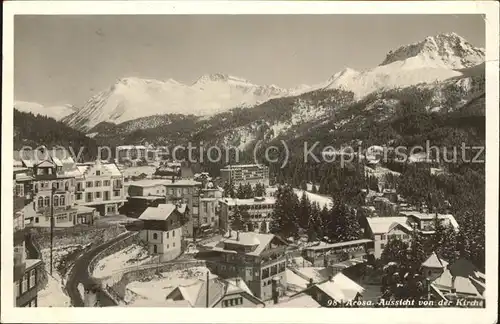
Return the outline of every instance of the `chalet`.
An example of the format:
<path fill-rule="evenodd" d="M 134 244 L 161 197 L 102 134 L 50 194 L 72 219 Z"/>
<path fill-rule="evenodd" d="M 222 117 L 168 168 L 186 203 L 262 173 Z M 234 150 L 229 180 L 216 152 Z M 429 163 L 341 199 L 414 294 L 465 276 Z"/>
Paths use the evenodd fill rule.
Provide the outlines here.
<path fill-rule="evenodd" d="M 410 239 L 410 235 L 413 230 L 414 229 L 407 224 L 407 217 L 395 217 L 375 217 L 367 218 L 367 228 L 365 231 L 366 236 L 373 240 L 374 254 L 375 258 L 380 258 L 385 247 L 390 237 L 398 238 L 409 243 Z"/>
<path fill-rule="evenodd" d="M 368 255 L 369 250 L 373 249 L 373 241 L 370 239 L 359 239 L 361 240 L 356 240 L 344 242 L 329 244 L 322 242 L 313 246 L 309 246 L 304 249 L 304 259 L 312 263 L 313 267 L 325 267 L 340 262 L 352 259 L 359 258 L 363 259 Z"/>
<path fill-rule="evenodd" d="M 207 243 L 203 246 L 204 254 L 211 256 L 210 261 L 213 261 L 213 272 L 221 277 L 241 277 L 245 282 L 255 296 L 263 300 L 267 300 L 273 298 L 272 289 L 272 278 L 277 279 L 281 288 L 286 288 L 286 265 L 287 243 L 278 236 L 271 234 L 262 234 L 251 232 L 243 232 L 229 231 L 220 240 Z"/>
<path fill-rule="evenodd" d="M 307 295 L 313 298 L 322 307 L 340 307 L 347 302 L 357 301 L 361 299 L 365 289 L 349 278 L 341 273 L 339 273 L 334 276 L 330 276 L 327 280 L 317 283 L 310 283 L 306 289 L 292 296 L 291 297 Z"/>
<path fill-rule="evenodd" d="M 241 278 L 231 278 L 227 279 L 213 278 L 208 280 L 197 282 L 188 286 L 181 286 L 177 287 L 167 295 L 167 302 L 178 307 L 197 307 L 220 308 L 265 307 L 264 302 L 253 295 L 249 288 Z"/>
<path fill-rule="evenodd" d="M 182 226 L 184 219 L 185 205 L 180 207 L 172 204 L 161 204 L 156 207 L 149 207 L 143 212 L 139 218 L 142 223 L 141 229 L 139 235 L 140 239 L 148 245 L 149 252 L 158 256 L 163 261 L 169 261 L 179 256 L 182 251 L 181 247 L 182 237 Z"/>

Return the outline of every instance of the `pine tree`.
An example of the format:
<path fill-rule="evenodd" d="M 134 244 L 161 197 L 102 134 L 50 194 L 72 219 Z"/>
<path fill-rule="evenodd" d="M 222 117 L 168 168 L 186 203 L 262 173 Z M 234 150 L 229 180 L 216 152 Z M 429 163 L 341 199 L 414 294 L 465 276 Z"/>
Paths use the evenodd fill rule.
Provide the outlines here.
<path fill-rule="evenodd" d="M 225 182 L 223 186 L 223 196 L 229 198 L 234 198 L 235 196 L 234 188 L 231 183 L 232 182 Z"/>
<path fill-rule="evenodd" d="M 270 227 L 270 232 L 280 234 L 286 237 L 299 235 L 295 216 L 299 204 L 298 199 L 291 186 L 278 187 L 275 206 Z"/>
<path fill-rule="evenodd" d="M 240 183 L 237 189 L 236 193 L 236 197 L 239 199 L 245 199 L 245 191 L 243 185 Z"/>
<path fill-rule="evenodd" d="M 252 187 L 248 182 L 243 188 L 244 193 L 244 197 L 245 199 L 249 199 L 254 197 L 254 193 Z"/>
<path fill-rule="evenodd" d="M 237 231 L 243 231 L 245 228 L 245 224 L 243 218 L 242 212 L 239 206 L 235 206 L 235 209 L 233 214 L 230 220 L 231 229 Z"/>
<path fill-rule="evenodd" d="M 297 211 L 297 216 L 298 226 L 303 229 L 307 229 L 308 227 L 311 211 L 311 205 L 306 193 L 307 192 L 303 192 L 299 205 L 299 207 Z"/>

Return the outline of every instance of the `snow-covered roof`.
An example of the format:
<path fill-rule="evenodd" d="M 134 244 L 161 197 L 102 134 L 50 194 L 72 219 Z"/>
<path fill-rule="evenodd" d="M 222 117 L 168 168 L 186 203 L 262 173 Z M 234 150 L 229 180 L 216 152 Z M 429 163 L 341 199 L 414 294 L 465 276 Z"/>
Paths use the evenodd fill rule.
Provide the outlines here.
<path fill-rule="evenodd" d="M 141 220 L 167 220 L 170 216 L 177 208 L 177 206 L 173 204 L 159 204 L 158 207 L 149 207 L 143 212 L 139 218 Z"/>
<path fill-rule="evenodd" d="M 373 242 L 372 240 L 368 239 L 358 239 L 360 240 L 355 240 L 337 243 L 329 244 L 322 242 L 318 245 L 306 247 L 305 250 L 319 250 L 337 248 L 353 245 L 354 245 Z"/>
<path fill-rule="evenodd" d="M 339 302 L 344 301 L 350 301 L 354 299 L 358 294 L 362 294 L 365 289 L 349 278 L 342 273 L 338 273 L 330 280 L 317 284 L 315 285 L 333 299 Z"/>
<path fill-rule="evenodd" d="M 171 187 L 176 186 L 200 186 L 203 184 L 200 182 L 198 182 L 191 179 L 176 179 L 174 182 L 170 181 L 171 182 L 165 185 Z"/>
<path fill-rule="evenodd" d="M 457 293 L 468 294 L 476 296 L 482 296 L 478 290 L 472 282 L 469 277 L 456 276 L 455 279 L 454 286 Z M 449 269 L 445 268 L 441 276 L 436 279 L 433 283 L 437 288 L 450 290 L 453 286 L 452 281 L 453 281 L 453 277 Z"/>
<path fill-rule="evenodd" d="M 77 212 L 78 214 L 89 213 L 93 213 L 95 210 L 95 208 L 81 205 L 77 205 L 76 208 L 77 208 Z"/>
<path fill-rule="evenodd" d="M 405 210 L 398 212 L 402 215 L 408 216 L 412 216 L 419 219 L 420 220 L 431 220 L 435 218 L 436 217 L 436 213 L 430 213 L 415 211 L 409 211 Z M 455 218 L 452 214 L 437 214 L 439 220 L 440 219 L 447 219 L 453 227 L 454 229 L 458 229 L 459 225 Z"/>
<path fill-rule="evenodd" d="M 248 246 L 252 246 L 257 245 L 256 249 L 251 252 L 249 252 L 246 254 L 256 256 L 260 255 L 265 248 L 276 236 L 273 234 L 267 234 L 251 232 L 239 232 L 239 239 L 236 231 L 229 231 L 218 241 L 213 241 L 206 244 L 205 247 L 213 250 L 214 251 L 218 251 L 235 252 L 233 251 L 224 249 L 225 243 L 236 244 Z"/>
<path fill-rule="evenodd" d="M 226 205 L 231 206 L 245 206 L 261 204 L 275 204 L 276 200 L 274 197 L 262 197 L 261 199 L 255 198 L 246 199 L 230 198 L 224 198 L 220 200 L 220 202 Z"/>
<path fill-rule="evenodd" d="M 135 186 L 144 188 L 148 187 L 163 186 L 172 182 L 170 180 L 162 179 L 146 179 L 142 180 L 132 181 L 127 182 L 129 187 Z"/>
<path fill-rule="evenodd" d="M 276 308 L 320 308 L 321 306 L 314 298 L 307 294 L 303 293 L 300 294 L 292 297 L 291 297 L 287 300 L 272 305 L 269 307 Z"/>
<path fill-rule="evenodd" d="M 434 268 L 444 268 L 449 264 L 444 260 L 440 259 L 435 252 L 433 252 L 426 261 L 425 260 L 422 264 L 423 267 Z"/>
<path fill-rule="evenodd" d="M 375 234 L 381 234 L 388 233 L 394 223 L 405 224 L 406 224 L 407 219 L 408 218 L 404 217 L 394 216 L 396 217 L 375 217 L 367 218 L 367 221 L 370 227 L 371 231 Z"/>

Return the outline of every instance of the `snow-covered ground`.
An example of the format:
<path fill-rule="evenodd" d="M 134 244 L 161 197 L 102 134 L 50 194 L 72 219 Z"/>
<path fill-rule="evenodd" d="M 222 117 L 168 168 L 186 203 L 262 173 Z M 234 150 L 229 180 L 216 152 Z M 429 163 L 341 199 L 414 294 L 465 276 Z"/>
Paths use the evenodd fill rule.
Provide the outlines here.
<path fill-rule="evenodd" d="M 71 258 L 71 254 L 84 247 L 80 245 L 68 245 L 54 248 L 53 253 L 53 272 L 51 277 L 50 273 L 50 249 L 44 249 L 41 251 L 43 260 L 45 261 L 45 270 L 47 274 L 48 280 L 47 284 L 44 289 L 38 292 L 38 307 L 70 307 L 71 304 L 69 296 L 65 292 L 64 286 L 66 282 L 66 277 L 72 265 Z"/>
<path fill-rule="evenodd" d="M 306 191 L 306 195 L 312 204 L 314 202 L 318 203 L 319 207 L 322 208 L 325 206 L 329 208 L 331 208 L 333 203 L 331 198 L 329 197 L 318 194 L 311 193 Z M 295 194 L 299 197 L 299 200 L 301 198 L 304 192 L 303 190 L 298 189 L 294 189 Z"/>
<path fill-rule="evenodd" d="M 153 255 L 152 257 L 145 248 L 137 244 L 133 244 L 128 246 L 121 250 L 102 259 L 96 264 L 93 274 L 94 278 L 102 278 L 110 276 L 115 273 L 129 267 L 139 265 L 154 261 Z"/>
<path fill-rule="evenodd" d="M 188 286 L 206 279 L 206 274 L 209 268 L 203 267 L 194 267 L 187 269 L 161 273 L 161 277 L 160 275 L 149 281 L 135 281 L 128 284 L 126 288 L 125 302 L 130 306 L 134 306 L 145 305 L 149 303 L 152 305 L 159 305 L 166 302 L 166 296 L 174 289 L 180 285 Z M 210 273 L 210 278 L 217 277 Z"/>
<path fill-rule="evenodd" d="M 71 301 L 68 295 L 66 295 L 61 279 L 57 274 L 52 276 L 48 275 L 48 281 L 46 287 L 42 290 L 38 292 L 38 307 L 71 307 Z"/>

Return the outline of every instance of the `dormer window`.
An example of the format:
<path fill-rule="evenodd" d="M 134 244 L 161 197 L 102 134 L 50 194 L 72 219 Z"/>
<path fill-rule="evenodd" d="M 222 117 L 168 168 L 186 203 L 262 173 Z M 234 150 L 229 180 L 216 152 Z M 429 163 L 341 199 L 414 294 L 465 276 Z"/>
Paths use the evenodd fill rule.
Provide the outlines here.
<path fill-rule="evenodd" d="M 96 176 L 100 176 L 101 175 L 101 171 L 97 170 L 96 172 Z"/>

